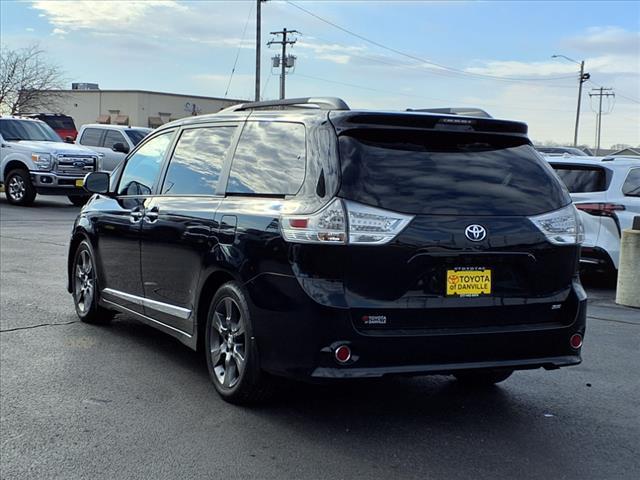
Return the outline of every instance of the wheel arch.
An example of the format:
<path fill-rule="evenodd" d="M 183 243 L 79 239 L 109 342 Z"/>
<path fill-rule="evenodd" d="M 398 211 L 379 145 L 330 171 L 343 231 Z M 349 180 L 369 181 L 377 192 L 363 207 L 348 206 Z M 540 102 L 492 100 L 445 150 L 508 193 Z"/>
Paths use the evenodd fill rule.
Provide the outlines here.
<path fill-rule="evenodd" d="M 87 232 L 82 229 L 76 229 L 73 234 L 69 246 L 67 262 L 67 292 L 72 293 L 71 277 L 72 273 L 73 262 L 76 250 L 80 243 L 85 240 L 91 244 L 91 240 Z"/>
<path fill-rule="evenodd" d="M 13 170 L 18 169 L 29 171 L 29 168 L 24 161 L 13 159 L 8 161 L 6 165 L 4 166 L 3 171 L 3 178 L 5 182 L 9 173 Z"/>
<path fill-rule="evenodd" d="M 228 271 L 218 269 L 207 274 L 200 290 L 196 306 L 195 327 L 194 332 L 196 336 L 196 342 L 194 346 L 198 351 L 202 350 L 204 346 L 205 331 L 209 304 L 220 287 L 224 284 L 231 281 L 238 281 L 238 278 Z"/>

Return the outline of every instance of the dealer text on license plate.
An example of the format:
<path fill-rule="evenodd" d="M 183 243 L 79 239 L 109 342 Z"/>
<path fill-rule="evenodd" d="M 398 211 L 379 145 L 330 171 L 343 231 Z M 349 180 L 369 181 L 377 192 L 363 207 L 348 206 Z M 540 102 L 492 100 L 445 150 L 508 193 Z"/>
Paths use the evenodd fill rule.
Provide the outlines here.
<path fill-rule="evenodd" d="M 491 284 L 492 274 L 491 269 L 470 267 L 459 267 L 447 270 L 446 281 L 446 292 L 447 296 L 458 296 L 473 297 L 491 294 Z"/>

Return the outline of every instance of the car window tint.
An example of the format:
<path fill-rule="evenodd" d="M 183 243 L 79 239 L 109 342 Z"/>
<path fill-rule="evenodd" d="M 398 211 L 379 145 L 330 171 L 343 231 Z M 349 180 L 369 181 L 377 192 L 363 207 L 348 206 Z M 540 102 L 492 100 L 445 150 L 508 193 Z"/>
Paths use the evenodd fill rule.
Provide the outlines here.
<path fill-rule="evenodd" d="M 552 165 L 558 175 L 563 181 L 571 193 L 576 193 L 599 192 L 606 191 L 607 185 L 605 171 L 601 168 L 595 168 L 561 165 Z"/>
<path fill-rule="evenodd" d="M 165 179 L 162 190 L 162 194 L 203 195 L 211 195 L 215 194 L 217 184 L 225 157 L 231 143 L 232 137 L 236 127 L 230 126 L 190 129 L 183 131 L 173 154 Z"/>
<path fill-rule="evenodd" d="M 424 130 L 384 129 L 355 129 L 340 136 L 339 143 L 342 172 L 340 196 L 369 205 L 405 213 L 437 215 L 533 215 L 557 209 L 569 203 L 570 199 L 550 167 L 534 150 L 523 137 L 464 132 L 451 132 Z"/>
<path fill-rule="evenodd" d="M 306 152 L 305 143 L 305 127 L 300 124 L 280 122 L 248 122 L 243 131 L 234 158 L 227 187 L 227 193 L 252 194 L 270 194 L 285 195 L 297 193 L 303 182 L 305 173 Z"/>
<path fill-rule="evenodd" d="M 125 166 L 119 185 L 118 195 L 146 195 L 151 194 L 155 181 L 158 176 L 162 163 L 164 155 L 171 141 L 173 132 L 167 132 L 151 139 L 146 143 L 129 158 Z"/>
<path fill-rule="evenodd" d="M 100 141 L 102 134 L 102 130 L 93 128 L 85 129 L 79 142 L 80 144 L 88 146 L 94 146 L 99 147 L 101 146 Z"/>
<path fill-rule="evenodd" d="M 122 134 L 120 132 L 113 130 L 107 130 L 106 135 L 104 141 L 104 147 L 107 148 L 112 149 L 116 143 L 120 143 L 128 147 L 128 145 Z"/>
<path fill-rule="evenodd" d="M 623 185 L 622 189 L 623 195 L 629 196 L 640 197 L 640 168 L 633 168 L 629 173 Z"/>

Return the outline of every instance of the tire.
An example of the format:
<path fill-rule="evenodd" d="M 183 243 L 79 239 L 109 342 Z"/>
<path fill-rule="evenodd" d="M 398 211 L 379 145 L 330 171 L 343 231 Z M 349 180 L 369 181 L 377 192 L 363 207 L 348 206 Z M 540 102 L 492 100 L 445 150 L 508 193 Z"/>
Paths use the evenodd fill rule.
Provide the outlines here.
<path fill-rule="evenodd" d="M 273 392 L 273 383 L 271 378 L 260 369 L 258 352 L 253 332 L 250 312 L 245 294 L 237 282 L 228 282 L 220 287 L 212 299 L 208 312 L 205 333 L 205 355 L 210 378 L 221 397 L 226 401 L 233 404 L 254 404 L 266 400 Z"/>
<path fill-rule="evenodd" d="M 511 376 L 514 370 L 504 369 L 493 369 L 489 370 L 467 371 L 454 374 L 454 375 L 458 382 L 465 385 L 478 387 L 489 386 L 502 382 Z"/>
<path fill-rule="evenodd" d="M 74 255 L 71 280 L 72 284 L 72 293 L 76 312 L 81 321 L 94 324 L 101 324 L 108 323 L 113 317 L 115 313 L 98 305 L 98 290 L 97 273 L 95 264 L 94 253 L 89 243 L 85 240 L 80 243 Z"/>
<path fill-rule="evenodd" d="M 91 197 L 85 195 L 81 196 L 73 196 L 69 195 L 68 198 L 71 203 L 75 206 L 80 207 L 84 206 L 89 199 Z"/>
<path fill-rule="evenodd" d="M 36 197 L 36 191 L 31 182 L 29 172 L 24 169 L 14 169 L 8 173 L 5 183 L 5 194 L 8 202 L 14 205 L 24 206 L 28 206 L 32 205 Z"/>

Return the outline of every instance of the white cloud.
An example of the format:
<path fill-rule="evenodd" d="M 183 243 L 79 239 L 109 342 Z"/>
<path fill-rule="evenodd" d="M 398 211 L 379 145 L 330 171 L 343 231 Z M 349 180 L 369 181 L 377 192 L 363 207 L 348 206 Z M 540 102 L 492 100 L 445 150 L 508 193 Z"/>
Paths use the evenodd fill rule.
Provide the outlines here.
<path fill-rule="evenodd" d="M 631 54 L 640 55 L 640 32 L 632 32 L 616 26 L 606 26 L 602 27 L 592 27 L 587 30 L 585 34 L 569 38 L 563 42 L 563 46 L 591 53 L 612 52 L 616 52 L 620 54 Z"/>
<path fill-rule="evenodd" d="M 66 30 L 59 28 L 54 28 L 51 34 L 51 35 L 63 37 L 64 36 L 68 33 Z"/>
<path fill-rule="evenodd" d="M 31 27 L 27 27 L 26 29 L 25 27 L 25 31 L 30 32 L 34 32 L 35 30 L 35 29 Z"/>
<path fill-rule="evenodd" d="M 130 28 L 136 24 L 138 20 L 151 10 L 159 8 L 181 10 L 187 8 L 173 0 L 152 0 L 123 2 L 82 0 L 75 1 L 40 0 L 34 1 L 31 7 L 42 12 L 39 16 L 46 16 L 52 25 L 70 30 L 89 29 L 97 31 L 117 31 Z"/>

